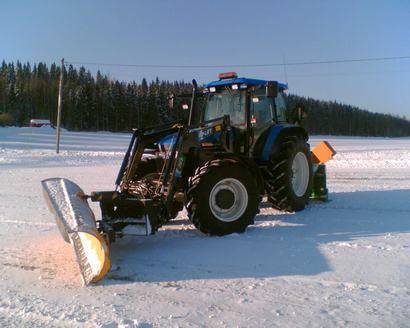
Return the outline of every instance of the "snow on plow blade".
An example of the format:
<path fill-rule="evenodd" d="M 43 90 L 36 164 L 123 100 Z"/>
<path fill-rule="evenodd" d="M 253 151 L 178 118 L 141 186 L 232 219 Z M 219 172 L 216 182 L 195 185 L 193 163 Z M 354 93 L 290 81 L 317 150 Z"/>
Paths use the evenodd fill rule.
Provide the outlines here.
<path fill-rule="evenodd" d="M 57 224 L 61 234 L 65 241 L 71 243 L 74 249 L 79 266 L 83 282 L 86 285 L 101 280 L 110 269 L 109 251 L 107 243 L 99 233 L 97 229 L 94 215 L 85 198 L 80 196 L 84 194 L 81 188 L 70 180 L 61 178 L 51 178 L 42 181 L 43 192 L 50 209 L 55 215 Z"/>

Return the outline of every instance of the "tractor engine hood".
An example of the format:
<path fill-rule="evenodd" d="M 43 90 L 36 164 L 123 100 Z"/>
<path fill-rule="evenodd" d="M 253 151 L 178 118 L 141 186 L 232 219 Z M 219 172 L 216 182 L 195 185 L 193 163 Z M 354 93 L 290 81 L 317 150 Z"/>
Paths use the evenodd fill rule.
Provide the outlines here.
<path fill-rule="evenodd" d="M 214 144 L 219 142 L 222 136 L 222 131 L 218 131 L 213 127 L 202 127 L 191 130 L 191 133 L 195 133 L 198 143 L 202 144 L 205 143 L 210 143 Z M 177 133 L 173 133 L 161 139 L 157 144 L 160 150 L 166 152 L 174 145 L 176 141 Z"/>

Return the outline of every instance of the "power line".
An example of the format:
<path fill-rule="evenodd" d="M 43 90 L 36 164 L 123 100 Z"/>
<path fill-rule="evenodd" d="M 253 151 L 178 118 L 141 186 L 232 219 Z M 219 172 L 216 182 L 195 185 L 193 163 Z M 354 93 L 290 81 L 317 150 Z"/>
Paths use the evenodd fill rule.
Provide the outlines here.
<path fill-rule="evenodd" d="M 403 60 L 410 59 L 410 54 L 405 56 L 382 57 L 360 58 L 352 58 L 331 60 L 313 61 L 288 62 L 284 63 L 277 63 L 255 64 L 243 64 L 221 65 L 173 65 L 151 64 L 126 64 L 114 63 L 92 62 L 65 61 L 68 64 L 77 65 L 100 66 L 134 67 L 143 68 L 181 68 L 179 69 L 188 68 L 201 68 L 205 69 L 212 68 L 243 68 L 262 67 L 287 66 L 317 65 L 326 64 L 336 64 L 345 63 L 366 62 L 388 61 L 397 60 Z"/>
<path fill-rule="evenodd" d="M 370 75 L 385 74 L 404 73 L 406 74 L 410 72 L 410 70 L 385 70 L 381 71 L 368 71 L 348 72 L 343 72 L 325 73 L 321 73 L 301 74 L 295 74 L 287 75 L 293 78 L 294 77 L 309 77 L 307 78 L 314 77 L 318 77 L 339 76 L 344 76 L 365 75 Z"/>

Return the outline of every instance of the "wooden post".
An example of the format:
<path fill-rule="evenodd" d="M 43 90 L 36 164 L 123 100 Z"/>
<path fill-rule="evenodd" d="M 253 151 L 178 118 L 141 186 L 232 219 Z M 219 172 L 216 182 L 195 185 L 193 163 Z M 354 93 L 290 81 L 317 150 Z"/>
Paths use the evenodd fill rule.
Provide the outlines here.
<path fill-rule="evenodd" d="M 64 57 L 61 61 L 61 65 L 60 78 L 59 84 L 58 103 L 57 121 L 56 136 L 56 151 L 57 155 L 59 153 L 60 139 L 60 126 L 61 120 L 62 100 L 63 102 L 62 95 L 63 84 L 64 66 Z"/>

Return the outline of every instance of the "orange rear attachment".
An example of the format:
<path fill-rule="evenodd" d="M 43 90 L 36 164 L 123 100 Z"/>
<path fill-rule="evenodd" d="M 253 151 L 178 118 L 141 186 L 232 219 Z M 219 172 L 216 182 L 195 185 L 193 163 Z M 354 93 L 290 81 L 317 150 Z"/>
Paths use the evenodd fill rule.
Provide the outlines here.
<path fill-rule="evenodd" d="M 336 153 L 336 152 L 330 145 L 327 141 L 321 141 L 320 143 L 316 145 L 314 149 L 311 151 L 312 155 L 312 160 L 314 164 L 323 164 L 330 160 Z"/>

